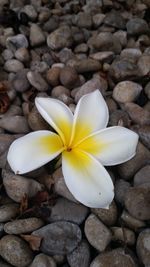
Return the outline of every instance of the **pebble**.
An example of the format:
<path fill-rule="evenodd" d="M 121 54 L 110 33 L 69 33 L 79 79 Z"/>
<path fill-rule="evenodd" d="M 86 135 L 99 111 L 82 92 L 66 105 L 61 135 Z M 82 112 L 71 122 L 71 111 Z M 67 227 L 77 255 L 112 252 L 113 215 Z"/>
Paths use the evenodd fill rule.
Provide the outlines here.
<path fill-rule="evenodd" d="M 15 55 L 16 59 L 17 59 L 22 62 L 25 63 L 29 62 L 30 58 L 29 52 L 27 48 L 22 47 L 16 50 Z"/>
<path fill-rule="evenodd" d="M 25 5 L 21 10 L 21 12 L 24 12 L 28 17 L 31 21 L 35 21 L 37 17 L 38 14 L 37 13 L 33 5 Z"/>
<path fill-rule="evenodd" d="M 148 267 L 150 262 L 150 229 L 147 229 L 143 231 L 139 234 L 137 241 L 136 249 L 137 253 L 138 256 L 140 260 L 143 264 L 143 265 Z"/>
<path fill-rule="evenodd" d="M 80 28 L 85 28 L 90 29 L 92 26 L 92 19 L 91 14 L 83 12 L 82 12 L 78 14 L 77 17 L 77 26 Z"/>
<path fill-rule="evenodd" d="M 15 59 L 9 59 L 11 60 L 7 60 L 4 65 L 4 69 L 8 72 L 14 72 L 15 73 L 21 70 L 21 69 L 25 69 L 24 68 L 23 62 L 22 64 L 19 60 Z"/>
<path fill-rule="evenodd" d="M 27 73 L 27 77 L 31 85 L 37 89 L 39 91 L 44 92 L 42 91 L 47 91 L 48 89 L 48 85 L 47 83 L 40 73 L 36 71 L 30 71 Z"/>
<path fill-rule="evenodd" d="M 30 36 L 29 34 L 30 43 L 32 47 L 36 46 L 41 45 L 44 43 L 45 43 L 46 39 L 44 34 L 42 30 L 37 24 L 33 23 L 32 22 L 30 29 Z"/>
<path fill-rule="evenodd" d="M 51 68 L 47 71 L 46 76 L 47 82 L 54 87 L 59 85 L 60 84 L 60 80 L 59 80 L 61 68 L 57 67 L 52 67 L 54 68 Z"/>
<path fill-rule="evenodd" d="M 13 266 L 9 264 L 0 259 L 0 266 L 3 267 L 11 267 Z"/>
<path fill-rule="evenodd" d="M 114 10 L 110 11 L 112 12 L 107 13 L 103 21 L 103 23 L 109 26 L 114 27 L 118 29 L 120 29 L 124 30 L 126 26 L 126 23 L 124 18 L 122 17 L 124 16 L 121 16 L 120 12 L 118 12 Z"/>
<path fill-rule="evenodd" d="M 134 260 L 132 256 L 125 251 L 125 249 L 121 248 L 116 248 L 118 249 L 113 249 L 113 250 L 108 252 L 102 253 L 95 258 L 92 262 L 90 266 L 91 267 L 109 267 L 107 266 L 116 267 L 121 267 L 119 266 L 126 267 L 137 267 L 137 265 Z"/>
<path fill-rule="evenodd" d="M 125 196 L 130 187 L 131 186 L 129 182 L 125 181 L 122 179 L 118 179 L 115 184 L 115 197 L 116 201 L 120 203 L 122 205 L 124 205 Z"/>
<path fill-rule="evenodd" d="M 1 223 L 0 221 L 0 239 L 2 235 L 3 237 L 4 231 L 4 223 Z"/>
<path fill-rule="evenodd" d="M 109 114 L 111 114 L 115 111 L 117 110 L 117 105 L 115 101 L 110 97 L 108 97 L 104 100 L 106 100 L 106 104 L 107 104 L 109 110 Z"/>
<path fill-rule="evenodd" d="M 136 101 L 136 100 L 139 96 L 142 90 L 142 86 L 134 82 L 130 81 L 121 81 L 123 82 L 119 82 L 115 87 L 113 91 L 113 97 L 117 102 L 121 103 L 132 102 Z"/>
<path fill-rule="evenodd" d="M 6 222 L 14 218 L 15 218 L 15 217 L 19 212 L 19 208 L 18 204 L 11 203 L 9 204 L 10 203 L 3 205 L 0 206 L 0 222 L 3 223 L 1 222 Z"/>
<path fill-rule="evenodd" d="M 45 255 L 47 254 L 39 253 L 41 254 L 36 255 L 31 265 L 29 266 L 32 267 L 57 267 L 55 262 L 53 258 L 49 256 Z"/>
<path fill-rule="evenodd" d="M 133 188 L 128 188 L 130 189 L 126 192 L 125 199 L 125 206 L 127 210 L 131 215 L 140 220 L 149 220 L 150 218 L 150 211 L 149 207 L 150 195 L 150 187 L 145 188 L 139 187 L 131 187 Z"/>
<path fill-rule="evenodd" d="M 43 253 L 45 253 L 49 255 L 61 254 L 62 255 L 67 254 L 73 251 L 78 245 L 81 241 L 82 236 L 80 228 L 75 224 L 69 222 L 61 221 L 59 222 L 55 222 L 47 225 L 33 232 L 32 234 L 38 236 L 42 237 L 42 243 L 40 249 Z"/>
<path fill-rule="evenodd" d="M 40 73 L 45 73 L 49 68 L 48 64 L 46 62 L 42 61 L 34 60 L 36 61 L 31 61 L 30 64 L 30 70 L 33 71 Z"/>
<path fill-rule="evenodd" d="M 126 112 L 127 112 L 134 123 L 142 125 L 150 125 L 150 112 L 149 112 L 143 108 L 138 105 L 139 104 L 131 103 L 127 103 L 126 102 L 125 107 Z"/>
<path fill-rule="evenodd" d="M 116 126 L 121 123 L 123 124 L 123 126 L 128 128 L 130 126 L 131 122 L 131 121 L 126 111 L 118 109 L 116 110 L 111 113 L 110 114 L 109 121 L 109 125 L 112 126 Z"/>
<path fill-rule="evenodd" d="M 75 53 L 86 53 L 88 50 L 88 45 L 86 43 L 82 43 L 78 45 L 77 45 L 74 50 Z"/>
<path fill-rule="evenodd" d="M 123 242 L 125 244 L 130 245 L 128 246 L 133 246 L 135 244 L 136 238 L 135 240 L 135 235 L 133 231 L 127 228 L 123 227 L 111 227 L 112 235 L 112 240 L 114 241 L 118 241 L 122 243 Z"/>
<path fill-rule="evenodd" d="M 150 165 L 147 165 L 145 166 L 136 173 L 134 177 L 134 186 L 138 186 L 142 184 L 149 183 L 150 183 Z"/>
<path fill-rule="evenodd" d="M 67 255 L 67 259 L 70 266 L 71 267 L 75 267 L 80 266 L 85 267 L 89 267 L 90 263 L 90 249 L 89 245 L 86 241 L 82 241 L 76 249 L 71 253 Z"/>
<path fill-rule="evenodd" d="M 114 201 L 110 204 L 109 209 L 96 208 L 92 208 L 91 210 L 93 214 L 94 213 L 100 220 L 101 221 L 106 225 L 109 226 L 114 225 L 117 219 L 117 207 Z"/>
<path fill-rule="evenodd" d="M 149 75 L 150 71 L 150 55 L 145 55 L 147 54 L 143 55 L 139 58 L 137 65 L 139 69 L 142 76 L 144 76 Z"/>
<path fill-rule="evenodd" d="M 73 39 L 71 31 L 69 27 L 67 26 L 63 26 L 59 28 L 54 31 L 48 35 L 47 39 L 47 43 L 48 47 L 49 47 L 53 50 L 57 50 L 61 49 L 65 47 L 70 47 L 72 45 L 73 41 Z"/>
<path fill-rule="evenodd" d="M 6 46 L 10 51 L 15 52 L 20 48 L 28 48 L 28 46 L 29 44 L 27 39 L 25 35 L 21 34 L 16 34 L 18 35 L 8 37 L 6 41 Z"/>
<path fill-rule="evenodd" d="M 86 237 L 91 245 L 96 249 L 101 252 L 104 251 L 110 242 L 112 237 L 111 231 L 100 221 L 96 215 L 92 214 L 91 213 L 87 219 L 86 218 L 84 230 Z"/>
<path fill-rule="evenodd" d="M 44 225 L 43 221 L 39 218 L 28 218 L 24 219 L 18 219 L 11 222 L 6 223 L 4 226 L 4 231 L 8 234 L 13 234 L 18 235 L 32 232 L 36 230 Z"/>
<path fill-rule="evenodd" d="M 51 208 L 51 213 L 49 218 L 48 219 L 49 222 L 61 221 L 67 221 L 72 222 L 77 224 L 81 224 L 85 219 L 88 213 L 88 208 L 84 206 L 81 204 L 77 204 L 64 198 L 58 198 L 55 205 Z"/>
<path fill-rule="evenodd" d="M 144 89 L 146 96 L 147 94 L 148 99 L 150 99 L 150 82 L 148 82 L 145 87 Z"/>
<path fill-rule="evenodd" d="M 79 79 L 77 71 L 72 67 L 69 67 L 67 66 L 63 68 L 60 71 L 60 81 L 63 86 L 69 89 L 73 89 L 71 88 L 75 87 L 75 83 L 76 85 Z"/>
<path fill-rule="evenodd" d="M 14 56 L 13 52 L 9 49 L 5 49 L 2 53 L 3 54 L 1 54 L 4 60 L 6 61 L 12 59 Z"/>
<path fill-rule="evenodd" d="M 16 115 L 17 116 L 13 116 L 2 118 L 0 121 L 0 127 L 1 127 L 6 130 L 13 133 L 28 133 L 29 131 L 28 123 L 27 122 L 26 118 L 22 116 Z"/>
<path fill-rule="evenodd" d="M 101 62 L 108 62 L 109 63 L 113 60 L 114 56 L 114 52 L 110 51 L 102 51 L 104 52 L 99 52 L 92 54 L 90 54 L 90 58 L 97 60 Z"/>
<path fill-rule="evenodd" d="M 45 22 L 43 26 L 43 30 L 49 33 L 52 32 L 57 29 L 57 28 L 59 24 L 59 22 L 57 18 L 55 17 L 50 17 L 48 21 Z"/>
<path fill-rule="evenodd" d="M 113 62 L 110 67 L 109 71 L 109 75 L 111 78 L 117 82 L 125 80 L 131 80 L 140 76 L 139 69 L 138 69 L 136 64 L 133 63 L 126 59 L 120 59 L 113 61 Z"/>
<path fill-rule="evenodd" d="M 15 136 L 7 134 L 1 133 L 0 136 L 0 168 L 5 168 L 7 160 L 7 155 L 10 144 L 14 141 L 15 137 Z"/>
<path fill-rule="evenodd" d="M 99 79 L 98 77 L 90 79 L 90 80 L 83 84 L 80 88 L 81 89 L 77 91 L 75 95 L 75 102 L 77 103 L 82 96 L 86 94 L 90 93 L 98 89 L 100 90 L 102 94 L 107 90 L 107 81 L 99 76 Z"/>
<path fill-rule="evenodd" d="M 92 58 L 89 58 L 85 59 L 77 60 L 73 61 L 73 66 L 71 67 L 74 67 L 78 73 L 92 72 L 99 71 L 100 71 L 101 67 L 101 63 L 97 60 L 91 59 Z M 68 66 L 70 66 L 70 62 L 68 60 Z M 72 62 L 71 60 L 71 64 L 72 66 Z"/>
<path fill-rule="evenodd" d="M 3 182 L 5 189 L 7 193 L 10 198 L 17 202 L 21 202 L 21 201 L 26 194 L 29 198 L 30 198 L 36 195 L 38 192 L 43 190 L 43 186 L 35 180 L 27 178 L 23 176 L 15 175 L 11 172 L 7 170 L 3 170 L 2 172 Z"/>
<path fill-rule="evenodd" d="M 28 118 L 28 122 L 29 126 L 33 131 L 44 130 L 48 130 L 50 127 L 48 123 L 44 120 L 38 111 L 35 106 L 34 106 L 30 112 L 29 111 Z"/>
<path fill-rule="evenodd" d="M 146 226 L 145 222 L 141 220 L 137 219 L 131 215 L 125 210 L 123 210 L 123 211 L 120 218 L 123 223 L 123 225 L 129 227 L 129 228 L 134 230 L 135 231 L 139 231 L 139 229 Z"/>
<path fill-rule="evenodd" d="M 63 86 L 59 85 L 59 86 L 54 87 L 51 92 L 51 96 L 55 98 L 56 98 L 64 94 L 68 96 L 70 96 L 70 90 L 67 88 Z"/>
<path fill-rule="evenodd" d="M 145 20 L 144 20 L 140 18 L 133 18 L 129 20 L 126 25 L 127 31 L 128 34 L 131 35 L 140 36 L 138 35 L 147 34 L 149 32 L 149 28 L 148 25 Z"/>
<path fill-rule="evenodd" d="M 128 58 L 131 62 L 136 63 L 137 63 L 138 59 L 141 57 L 142 53 L 140 49 L 136 48 L 126 48 L 122 50 L 120 54 L 120 57 L 123 59 L 127 59 L 128 61 Z"/>
<path fill-rule="evenodd" d="M 67 187 L 65 183 L 64 178 L 62 172 L 62 168 L 58 168 L 52 175 L 52 177 L 54 181 L 54 192 L 63 197 L 68 199 L 69 200 L 77 203 L 77 201 L 71 193 Z"/>
<path fill-rule="evenodd" d="M 33 255 L 31 250 L 25 241 L 21 239 L 21 238 L 14 235 L 5 235 L 0 241 L 0 253 L 1 257 L 5 259 L 6 261 L 14 266 L 19 267 L 28 267 L 31 262 L 33 258 Z"/>
<path fill-rule="evenodd" d="M 150 125 L 145 125 L 141 126 L 133 126 L 133 127 L 132 129 L 137 132 L 139 136 L 142 143 L 149 149 L 150 149 Z M 150 113 L 150 110 L 147 111 Z"/>
<path fill-rule="evenodd" d="M 96 13 L 98 14 L 94 14 L 92 18 L 93 22 L 93 26 L 96 28 L 97 28 L 102 24 L 105 17 L 105 15 L 100 13 Z"/>
<path fill-rule="evenodd" d="M 135 157 L 130 160 L 124 163 L 123 163 L 117 167 L 119 173 L 123 179 L 128 180 L 132 178 L 140 168 L 144 167 L 149 161 L 150 159 L 150 153 L 148 149 L 141 143 L 139 142 L 137 147 L 137 151 Z"/>
<path fill-rule="evenodd" d="M 21 93 L 26 91 L 30 88 L 30 84 L 27 78 L 28 69 L 22 69 L 24 70 L 19 70 L 15 75 L 11 82 L 13 87 L 17 92 L 21 92 Z"/>

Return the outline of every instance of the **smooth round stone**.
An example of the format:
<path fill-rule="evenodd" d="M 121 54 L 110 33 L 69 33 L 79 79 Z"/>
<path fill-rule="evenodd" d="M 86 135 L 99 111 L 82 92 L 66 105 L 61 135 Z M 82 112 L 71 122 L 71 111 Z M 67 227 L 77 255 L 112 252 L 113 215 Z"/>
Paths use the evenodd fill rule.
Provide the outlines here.
<path fill-rule="evenodd" d="M 74 87 L 77 82 L 79 78 L 77 72 L 74 68 L 70 67 L 66 67 L 68 66 L 65 67 L 60 70 L 60 81 L 65 87 L 70 89 Z"/>
<path fill-rule="evenodd" d="M 134 245 L 135 243 L 135 235 L 133 231 L 125 227 L 121 228 L 123 227 L 111 227 L 112 235 L 113 235 L 112 237 L 113 241 L 117 241 L 122 242 L 130 246 Z"/>
<path fill-rule="evenodd" d="M 31 24 L 30 30 L 30 34 L 29 39 L 30 37 L 30 42 L 31 46 L 36 46 L 40 45 L 44 43 L 46 39 L 44 34 L 41 28 L 36 24 Z"/>
<path fill-rule="evenodd" d="M 28 125 L 27 120 L 24 116 L 17 115 L 15 116 L 3 117 L 0 121 L 0 127 L 1 127 L 7 131 L 14 133 L 28 133 L 30 130 Z"/>
<path fill-rule="evenodd" d="M 29 62 L 30 58 L 29 51 L 26 49 L 28 48 L 22 47 L 18 49 L 17 49 L 15 53 L 15 55 L 16 59 L 17 59 L 22 62 Z"/>
<path fill-rule="evenodd" d="M 150 229 L 147 229 L 143 231 L 139 234 L 137 241 L 136 249 L 137 253 L 138 256 L 141 261 L 144 265 L 148 267 L 150 262 Z"/>
<path fill-rule="evenodd" d="M 150 82 L 148 82 L 145 87 L 144 89 L 146 96 L 147 94 L 148 99 L 150 99 Z"/>
<path fill-rule="evenodd" d="M 14 266 L 19 267 L 27 267 L 32 262 L 33 256 L 31 249 L 29 247 L 25 241 L 18 237 L 14 235 L 5 235 L 0 241 L 0 253 L 1 257 L 5 259 L 6 261 Z"/>
<path fill-rule="evenodd" d="M 133 103 L 125 103 L 125 104 L 124 108 L 126 112 L 127 112 L 134 123 L 142 125 L 150 125 L 150 112 L 149 112 L 137 104 Z"/>
<path fill-rule="evenodd" d="M 122 179 L 118 179 L 115 184 L 115 197 L 116 201 L 123 205 L 124 205 L 124 202 L 126 193 L 131 186 L 131 184 L 129 182 L 125 181 Z"/>
<path fill-rule="evenodd" d="M 110 204 L 109 209 L 96 208 L 92 208 L 91 210 L 93 214 L 94 213 L 102 222 L 108 226 L 114 225 L 117 219 L 117 207 L 114 201 Z"/>
<path fill-rule="evenodd" d="M 150 70 L 150 55 L 145 55 L 147 54 L 143 55 L 139 58 L 139 59 L 137 64 L 139 69 L 141 73 L 141 75 L 145 76 L 149 74 Z"/>
<path fill-rule="evenodd" d="M 8 37 L 6 41 L 6 47 L 12 51 L 15 52 L 17 49 L 22 48 L 27 48 L 28 46 L 28 41 L 25 35 L 21 34 L 19 34 L 17 35 Z"/>
<path fill-rule="evenodd" d="M 7 193 L 10 198 L 17 202 L 21 202 L 24 196 L 26 195 L 30 198 L 36 195 L 38 192 L 43 190 L 43 185 L 38 182 L 35 180 L 22 176 L 16 175 L 11 172 L 7 170 L 3 170 L 2 172 L 2 176 L 5 189 Z"/>
<path fill-rule="evenodd" d="M 12 59 L 14 56 L 13 52 L 9 49 L 5 49 L 2 53 L 3 54 L 1 54 L 5 61 Z"/>
<path fill-rule="evenodd" d="M 54 68 L 51 68 L 48 70 L 46 75 L 47 81 L 50 85 L 55 86 L 59 85 L 60 83 L 59 79 L 60 75 L 61 68 L 57 67 L 52 67 Z"/>
<path fill-rule="evenodd" d="M 123 49 L 121 52 L 120 57 L 123 58 L 130 59 L 131 62 L 131 59 L 133 63 L 136 63 L 138 59 L 139 59 L 142 54 L 141 50 L 137 48 L 125 48 L 127 49 Z"/>
<path fill-rule="evenodd" d="M 142 184 L 149 183 L 150 183 L 150 165 L 146 165 L 146 166 L 139 170 L 134 177 L 134 186 L 138 186 Z"/>
<path fill-rule="evenodd" d="M 88 13 L 82 13 L 84 12 L 80 13 L 77 15 L 77 26 L 80 28 L 85 28 L 90 29 L 92 25 L 92 18 L 90 14 Z"/>
<path fill-rule="evenodd" d="M 136 125 L 134 125 L 132 129 L 136 132 L 137 132 L 140 138 L 142 143 L 149 149 L 150 149 L 150 125 L 142 125 L 144 126 L 140 125 L 142 126 Z M 146 110 L 148 111 L 150 114 L 150 109 Z M 148 101 L 147 103 L 149 103 Z M 147 109 L 143 109 L 145 110 Z"/>
<path fill-rule="evenodd" d="M 43 226 L 44 224 L 42 220 L 38 218 L 27 218 L 25 219 L 15 220 L 11 222 L 9 222 L 4 225 L 4 231 L 8 234 L 13 234 L 17 235 L 27 233 L 29 233 Z"/>
<path fill-rule="evenodd" d="M 145 20 L 144 20 L 140 18 L 133 18 L 129 20 L 126 25 L 127 31 L 128 34 L 131 35 L 141 35 L 149 32 L 149 28 L 148 25 Z"/>
<path fill-rule="evenodd" d="M 49 46 L 52 50 L 56 50 L 61 49 L 65 47 L 69 47 L 71 46 L 73 42 L 72 33 L 69 27 L 67 26 L 63 26 L 54 31 L 50 34 L 49 34 L 47 38 L 47 42 L 48 48 Z"/>
<path fill-rule="evenodd" d="M 7 204 L 0 206 L 0 222 L 6 222 L 14 218 L 19 212 L 19 206 L 17 204 L 9 203 L 11 204 Z"/>
<path fill-rule="evenodd" d="M 121 15 L 120 12 L 118 12 L 114 10 L 106 14 L 105 19 L 104 17 L 103 23 L 109 26 L 114 27 L 120 29 L 125 29 L 126 25 L 125 20 Z"/>
<path fill-rule="evenodd" d="M 35 21 L 38 15 L 33 5 L 25 5 L 21 10 L 21 12 L 23 12 L 28 16 L 31 21 Z"/>
<path fill-rule="evenodd" d="M 119 83 L 115 86 L 115 87 L 113 91 L 113 97 L 116 101 L 120 103 L 133 102 L 138 98 L 142 90 L 142 87 L 138 84 L 134 82 L 130 81 L 123 81 Z"/>
<path fill-rule="evenodd" d="M 126 210 L 124 210 L 121 215 L 121 219 L 123 222 L 125 226 L 130 227 L 128 228 L 135 230 L 133 231 L 138 231 L 138 229 L 146 226 L 145 222 L 141 220 L 137 219 L 129 214 Z"/>
<path fill-rule="evenodd" d="M 90 244 L 99 251 L 101 252 L 104 251 L 107 246 L 110 242 L 112 237 L 110 230 L 98 219 L 98 217 L 93 214 L 92 214 L 86 219 L 85 224 L 84 231 L 87 238 Z"/>
<path fill-rule="evenodd" d="M 40 73 L 35 71 L 30 71 L 27 73 L 27 77 L 31 85 L 37 89 L 39 91 L 47 91 L 48 89 L 48 85 L 47 83 Z"/>
<path fill-rule="evenodd" d="M 42 253 L 41 253 L 36 256 L 35 257 L 31 265 L 29 266 L 32 267 L 56 267 L 56 264 L 53 258 Z"/>
<path fill-rule="evenodd" d="M 70 96 L 70 90 L 63 86 L 59 85 L 59 86 L 54 87 L 51 92 L 51 96 L 55 98 L 59 97 L 60 96 L 63 94 Z"/>
<path fill-rule="evenodd" d="M 87 242 L 86 241 L 82 241 L 76 249 L 71 253 L 67 255 L 67 259 L 70 266 L 71 267 L 75 267 L 80 266 L 85 267 L 89 267 L 90 261 L 90 248 Z"/>
<path fill-rule="evenodd" d="M 130 126 L 131 122 L 130 118 L 129 117 L 129 116 L 126 111 L 118 109 L 116 110 L 111 113 L 110 112 L 109 125 L 112 126 L 119 126 L 117 125 L 121 122 L 123 125 L 123 126 L 128 128 Z"/>
<path fill-rule="evenodd" d="M 15 90 L 19 92 L 24 92 L 28 90 L 30 88 L 30 84 L 27 78 L 27 75 L 28 69 L 22 69 L 24 70 L 19 70 L 16 74 L 12 80 L 12 85 Z"/>
<path fill-rule="evenodd" d="M 81 204 L 77 204 L 64 198 L 59 198 L 54 206 L 52 207 L 50 216 L 48 219 L 49 222 L 59 221 L 63 220 L 64 221 L 69 221 L 74 223 L 81 224 L 85 219 L 88 213 L 88 208 L 86 207 Z"/>
<path fill-rule="evenodd" d="M 42 243 L 40 249 L 43 253 L 45 253 L 49 255 L 61 254 L 62 255 L 67 254 L 73 251 L 78 245 L 81 241 L 82 236 L 80 228 L 75 224 L 69 222 L 61 221 L 59 222 L 55 222 L 47 225 L 37 230 L 32 233 L 33 235 L 40 236 L 42 239 Z"/>
<path fill-rule="evenodd" d="M 95 258 L 91 264 L 90 267 L 109 267 L 107 266 L 116 267 L 121 267 L 119 266 L 126 267 L 137 267 L 137 265 L 134 260 L 130 254 L 127 254 L 125 250 L 121 248 L 117 248 L 109 252 L 102 253 Z"/>
<path fill-rule="evenodd" d="M 29 111 L 28 118 L 28 123 L 30 127 L 33 131 L 44 130 L 46 130 L 50 128 L 50 127 L 42 117 L 35 106 L 34 106 L 30 112 Z"/>
<path fill-rule="evenodd" d="M 125 196 L 125 206 L 129 213 L 136 218 L 142 220 L 150 220 L 150 209 L 149 205 L 150 197 L 150 187 L 145 188 L 135 187 L 135 188 L 133 187 L 128 190 Z"/>
<path fill-rule="evenodd" d="M 14 72 L 15 73 L 21 70 L 22 69 L 24 69 L 24 66 L 19 60 L 15 59 L 11 59 L 7 61 L 6 61 L 4 65 L 4 69 L 8 72 Z"/>
<path fill-rule="evenodd" d="M 105 14 L 101 14 L 100 13 L 93 15 L 92 20 L 93 20 L 93 24 L 95 28 L 99 27 L 103 22 L 104 18 L 105 18 Z"/>

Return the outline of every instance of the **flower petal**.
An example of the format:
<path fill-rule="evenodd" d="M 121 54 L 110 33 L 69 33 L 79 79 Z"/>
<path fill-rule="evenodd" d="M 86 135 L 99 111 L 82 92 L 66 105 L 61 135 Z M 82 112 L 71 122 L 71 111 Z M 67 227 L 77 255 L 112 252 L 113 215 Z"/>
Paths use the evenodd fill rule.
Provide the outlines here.
<path fill-rule="evenodd" d="M 49 131 L 37 131 L 28 134 L 14 141 L 10 147 L 8 153 L 7 159 L 13 171 L 18 174 L 22 174 L 33 170 L 42 166 L 47 163 L 51 160 L 53 159 L 61 153 L 63 149 L 63 145 L 61 140 L 59 136 L 56 134 Z"/>
<path fill-rule="evenodd" d="M 72 125 L 73 119 L 73 115 L 69 108 L 62 102 L 58 100 L 50 98 L 37 97 L 35 100 L 35 103 L 38 110 L 44 119 L 53 127 L 63 140 L 64 144 L 68 144 L 70 139 Z"/>
<path fill-rule="evenodd" d="M 99 208 L 105 208 L 110 204 L 113 199 L 114 195 L 113 188 L 113 184 L 111 179 L 108 173 L 102 165 L 94 158 L 92 156 L 77 149 L 75 149 L 70 152 L 63 151 L 62 156 L 62 169 L 65 181 L 67 186 L 76 199 L 85 205 L 90 207 Z"/>
<path fill-rule="evenodd" d="M 79 101 L 76 108 L 74 116 L 73 128 L 71 142 L 72 140 L 72 144 L 76 144 L 89 135 L 101 129 L 105 128 L 108 122 L 109 115 L 107 106 L 104 99 L 99 90 L 97 90 L 93 92 L 83 96 Z"/>
<path fill-rule="evenodd" d="M 80 143 L 78 147 L 82 150 L 83 150 L 91 154 L 99 160 L 104 165 L 114 165 L 122 163 L 130 159 L 134 156 L 136 152 L 136 148 L 138 141 L 138 135 L 134 132 L 126 128 L 118 126 L 114 126 L 116 127 L 110 127 L 106 129 L 100 131 L 92 135 L 86 139 L 81 143 Z"/>

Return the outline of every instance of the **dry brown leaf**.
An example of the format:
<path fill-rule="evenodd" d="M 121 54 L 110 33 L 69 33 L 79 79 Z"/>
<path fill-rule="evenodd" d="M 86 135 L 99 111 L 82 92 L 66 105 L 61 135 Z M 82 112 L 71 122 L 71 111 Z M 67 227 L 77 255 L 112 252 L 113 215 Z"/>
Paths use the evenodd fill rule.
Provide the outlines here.
<path fill-rule="evenodd" d="M 42 239 L 42 237 L 33 235 L 21 235 L 22 238 L 29 243 L 30 248 L 34 251 L 38 251 L 39 250 Z"/>

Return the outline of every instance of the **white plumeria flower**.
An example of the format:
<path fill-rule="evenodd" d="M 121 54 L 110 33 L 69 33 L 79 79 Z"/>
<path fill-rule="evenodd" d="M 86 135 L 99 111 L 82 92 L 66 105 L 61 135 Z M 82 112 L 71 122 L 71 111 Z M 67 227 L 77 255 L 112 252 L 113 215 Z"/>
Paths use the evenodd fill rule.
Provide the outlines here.
<path fill-rule="evenodd" d="M 123 127 L 117 126 L 106 128 L 109 116 L 108 109 L 104 99 L 99 90 L 97 90 L 89 94 L 83 96 L 79 101 L 76 108 L 74 116 L 68 107 L 63 103 L 55 99 L 38 97 L 35 100 L 36 107 L 44 119 L 54 128 L 57 133 L 51 132 L 47 130 L 43 130 L 30 133 L 14 141 L 10 147 L 8 154 L 8 161 L 13 171 L 20 174 L 26 173 L 44 165 L 62 153 L 62 170 L 67 187 L 77 200 L 87 206 L 95 208 L 108 208 L 114 197 L 114 187 L 110 176 L 103 166 L 120 164 L 130 159 L 135 155 L 138 139 L 138 135 L 132 131 Z"/>

